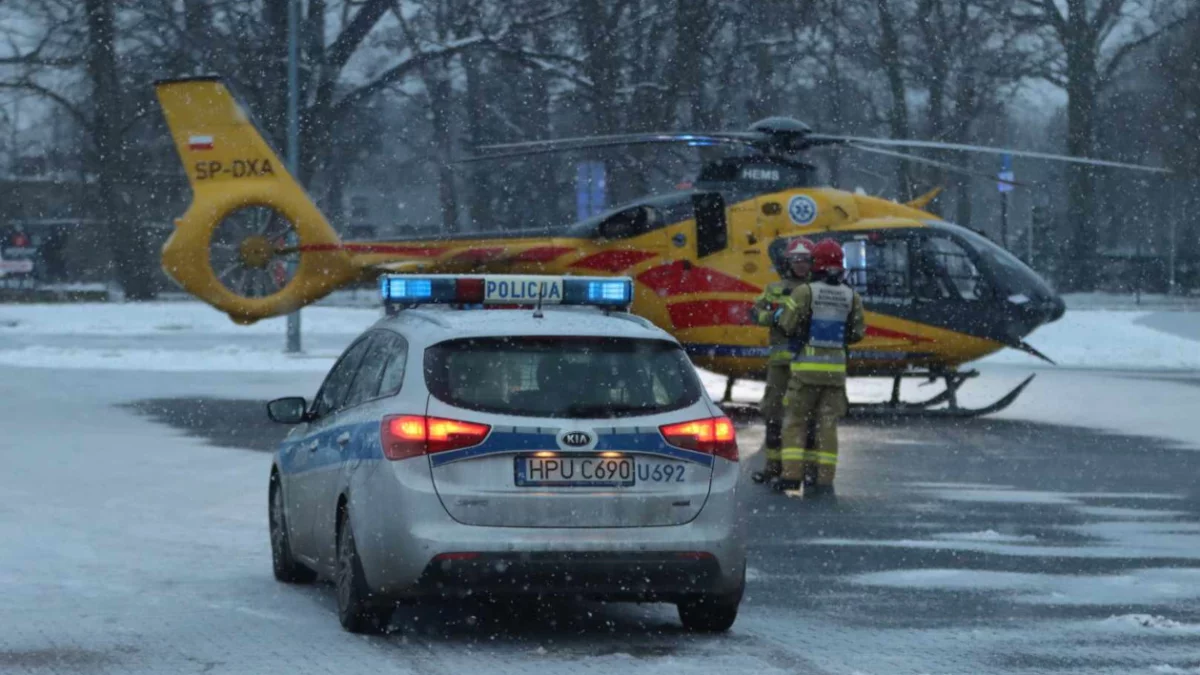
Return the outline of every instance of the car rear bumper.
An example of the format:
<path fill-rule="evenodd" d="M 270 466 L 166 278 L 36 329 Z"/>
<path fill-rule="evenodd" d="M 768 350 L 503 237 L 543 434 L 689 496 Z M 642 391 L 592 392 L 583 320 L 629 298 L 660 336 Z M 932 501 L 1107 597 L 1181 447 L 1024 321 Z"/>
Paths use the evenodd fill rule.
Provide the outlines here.
<path fill-rule="evenodd" d="M 721 461 L 726 465 L 715 471 L 709 496 L 701 512 L 689 523 L 670 526 L 606 528 L 544 528 L 476 526 L 459 523 L 450 516 L 429 483 L 417 475 L 428 470 L 415 462 L 401 462 L 408 467 L 390 466 L 390 470 L 366 472 L 369 478 L 351 490 L 350 509 L 358 551 L 369 586 L 382 595 L 399 598 L 429 595 L 455 595 L 478 590 L 497 593 L 582 595 L 614 599 L 655 596 L 672 597 L 697 593 L 732 594 L 742 585 L 746 552 L 738 523 L 736 499 L 737 465 Z"/>
<path fill-rule="evenodd" d="M 417 585 L 420 594 L 445 596 L 494 595 L 567 595 L 618 600 L 655 600 L 672 601 L 691 596 L 713 592 L 723 587 L 722 569 L 714 556 L 707 554 L 684 554 L 668 552 L 634 553 L 563 553 L 542 552 L 513 554 L 496 553 L 484 554 L 472 559 L 436 559 L 426 566 Z"/>

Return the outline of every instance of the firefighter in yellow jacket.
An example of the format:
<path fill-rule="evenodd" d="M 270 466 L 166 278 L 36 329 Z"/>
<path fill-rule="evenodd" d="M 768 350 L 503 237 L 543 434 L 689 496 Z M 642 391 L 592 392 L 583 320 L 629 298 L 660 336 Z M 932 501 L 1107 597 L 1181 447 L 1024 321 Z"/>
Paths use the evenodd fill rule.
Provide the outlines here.
<path fill-rule="evenodd" d="M 774 323 L 775 314 L 798 285 L 809 281 L 813 243 L 804 237 L 788 240 L 779 256 L 772 256 L 780 281 L 769 284 L 755 301 L 751 315 L 754 323 L 770 328 L 769 339 L 769 355 L 765 389 L 760 408 L 765 424 L 765 470 L 752 473 L 752 479 L 758 483 L 767 482 L 779 476 L 782 468 L 781 462 L 783 414 L 783 401 L 790 374 L 789 365 L 793 355 L 789 348 L 789 338 Z"/>
<path fill-rule="evenodd" d="M 812 254 L 813 281 L 797 286 L 776 315 L 776 326 L 793 340 L 793 356 L 785 401 L 785 418 L 783 430 L 782 472 L 772 485 L 778 491 L 798 489 L 803 484 L 805 496 L 832 491 L 837 462 L 837 420 L 845 414 L 847 346 L 863 339 L 865 330 L 862 302 L 858 294 L 844 282 L 843 251 L 835 241 L 827 239 L 815 245 Z"/>

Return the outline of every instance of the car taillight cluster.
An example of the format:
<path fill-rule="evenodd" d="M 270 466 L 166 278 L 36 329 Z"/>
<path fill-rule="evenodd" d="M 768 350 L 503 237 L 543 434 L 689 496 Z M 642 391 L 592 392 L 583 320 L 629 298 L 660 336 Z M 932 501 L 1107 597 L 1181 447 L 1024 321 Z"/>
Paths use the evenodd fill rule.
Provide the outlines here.
<path fill-rule="evenodd" d="M 490 425 L 418 415 L 401 415 L 384 417 L 381 426 L 381 442 L 384 455 L 391 460 L 400 460 L 425 454 L 431 454 L 469 447 L 482 443 L 490 431 Z"/>
<path fill-rule="evenodd" d="M 668 443 L 680 448 L 702 452 L 733 461 L 738 461 L 738 451 L 733 424 L 728 417 L 716 417 L 675 424 L 660 426 L 660 432 Z"/>

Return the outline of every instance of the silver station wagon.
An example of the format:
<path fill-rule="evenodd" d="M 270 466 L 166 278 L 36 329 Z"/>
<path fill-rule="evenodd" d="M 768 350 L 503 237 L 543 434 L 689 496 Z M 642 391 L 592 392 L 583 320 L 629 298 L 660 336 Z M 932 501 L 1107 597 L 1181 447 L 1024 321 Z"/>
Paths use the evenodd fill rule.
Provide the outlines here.
<path fill-rule="evenodd" d="M 734 509 L 739 457 L 733 426 L 707 394 L 681 345 L 670 335 L 628 311 L 634 286 L 628 278 L 405 275 L 383 277 L 381 287 L 386 316 L 352 343 L 333 366 L 311 404 L 298 396 L 271 401 L 267 411 L 274 421 L 294 425 L 274 456 L 269 485 L 270 535 L 276 579 L 291 583 L 333 578 L 341 624 L 354 633 L 383 630 L 398 602 L 429 596 L 563 596 L 676 604 L 682 624 L 693 630 L 724 631 L 734 623 L 745 583 L 745 552 Z"/>

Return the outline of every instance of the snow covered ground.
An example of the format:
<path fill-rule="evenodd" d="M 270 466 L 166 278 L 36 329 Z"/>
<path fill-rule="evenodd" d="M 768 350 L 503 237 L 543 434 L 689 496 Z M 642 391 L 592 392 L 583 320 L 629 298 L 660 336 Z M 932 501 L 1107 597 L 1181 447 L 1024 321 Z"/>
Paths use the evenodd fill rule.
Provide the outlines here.
<path fill-rule="evenodd" d="M 577 608 L 512 629 L 504 611 L 438 607 L 410 612 L 400 635 L 364 639 L 339 631 L 329 588 L 287 588 L 272 581 L 266 534 L 264 483 L 269 455 L 217 447 L 136 414 L 122 404 L 155 397 L 266 398 L 311 393 L 346 342 L 379 317 L 378 310 L 318 306 L 304 310 L 305 355 L 283 355 L 283 318 L 244 328 L 197 303 L 0 306 L 0 587 L 0 673 L 446 673 L 450 672 L 827 673 L 1090 672 L 1199 673 L 1197 593 L 1200 541 L 1194 476 L 1175 471 L 1177 490 L 1063 490 L 1030 485 L 1018 469 L 988 483 L 953 483 L 947 474 L 901 485 L 902 499 L 882 503 L 861 480 L 864 458 L 849 451 L 842 476 L 853 498 L 829 512 L 797 512 L 823 523 L 817 531 L 796 519 L 786 536 L 770 536 L 756 546 L 777 551 L 783 570 L 758 561 L 751 571 L 749 599 L 730 637 L 684 635 L 668 607 Z M 1200 375 L 1200 359 L 1187 325 L 1169 332 L 1145 324 L 1159 313 L 1079 310 L 1032 335 L 1031 342 L 1072 367 L 1053 369 L 1019 355 L 999 355 L 979 365 L 985 375 L 963 387 L 964 404 L 988 403 L 1035 370 L 1039 376 L 1017 403 L 994 419 L 1064 424 L 1144 437 L 1123 440 L 1133 469 L 1159 438 L 1200 449 Z M 851 431 L 869 439 L 879 455 L 924 456 L 945 434 L 902 427 Z M 1011 618 L 988 624 L 983 616 L 966 628 L 938 621 L 939 603 L 963 601 L 969 613 L 985 597 L 1011 598 Z M 953 450 L 964 472 L 987 461 L 1006 467 L 1005 453 L 1021 454 L 1017 443 L 977 443 Z M 892 593 L 922 626 L 879 624 L 871 609 Z M 865 379 L 853 383 L 852 397 L 883 399 L 889 382 Z M 782 586 L 821 596 L 821 602 L 780 601 Z M 762 385 L 741 381 L 734 396 L 756 401 Z M 871 519 L 894 511 L 904 529 L 877 526 Z M 759 428 L 740 435 L 747 455 L 758 449 Z M 1022 517 L 1050 512 L 1054 522 L 1031 528 Z M 865 561 L 866 568 L 841 573 L 830 561 Z M 802 573 L 814 548 L 835 554 Z M 714 396 L 723 390 L 723 377 L 701 373 Z M 906 394 L 929 396 L 917 383 L 906 383 Z M 777 510 L 774 505 L 751 509 L 753 519 Z M 1078 468 L 1084 484 L 1092 465 Z M 1036 613 L 1062 611 L 1053 621 Z M 950 516 L 971 515 L 969 526 Z"/>
<path fill-rule="evenodd" d="M 349 340 L 381 317 L 379 308 L 316 306 L 302 311 L 305 353 L 293 356 L 282 352 L 286 320 L 280 317 L 241 327 L 206 305 L 194 302 L 94 303 L 0 306 L 0 365 L 38 368 L 168 372 L 223 371 L 249 373 L 298 372 L 316 376 L 327 371 Z M 1021 352 L 1006 349 L 975 364 L 986 375 L 963 386 L 960 399 L 965 406 L 983 406 L 1001 397 L 1033 371 L 1039 374 L 1017 403 L 996 417 L 1088 426 L 1138 434 L 1153 430 L 1156 435 L 1200 447 L 1200 429 L 1190 416 L 1176 414 L 1173 404 L 1191 385 L 1171 371 L 1200 372 L 1200 313 L 1178 312 L 1153 313 L 1107 310 L 1069 310 L 1061 321 L 1040 328 L 1028 340 L 1061 365 L 1053 368 Z M 1097 371 L 1162 371 L 1163 379 L 1152 384 L 1143 381 L 1116 388 L 1110 375 L 1059 376 L 1070 368 Z M 885 379 L 856 379 L 849 386 L 852 401 L 881 401 L 889 397 L 891 382 Z M 762 383 L 741 380 L 734 389 L 735 400 L 758 401 L 762 394 Z M 908 380 L 902 389 L 909 400 L 928 398 L 939 389 Z M 722 395 L 726 380 L 716 374 L 700 373 L 713 396 Z M 1165 323 L 1170 332 L 1152 326 Z"/>
<path fill-rule="evenodd" d="M 225 315 L 196 302 L 161 302 L 157 303 L 92 303 L 0 306 L 0 363 L 27 366 L 102 368 L 129 368 L 137 365 L 150 370 L 178 370 L 221 368 L 322 370 L 341 347 L 337 341 L 329 348 L 331 338 L 355 336 L 381 316 L 378 308 L 317 306 L 302 311 L 303 333 L 315 347 L 302 358 L 280 355 L 286 321 L 280 317 L 247 326 L 234 325 Z M 1102 310 L 1069 310 L 1062 320 L 1036 330 L 1027 340 L 1063 367 L 1096 369 L 1167 370 L 1200 370 L 1200 314 Z M 162 342 L 153 345 L 144 340 L 129 340 L 113 347 L 93 348 L 74 342 L 68 347 L 54 344 L 62 336 L 129 338 L 163 337 Z M 1013 350 L 1004 350 L 979 362 L 1033 367 L 1043 365 L 1036 358 Z M 171 355 L 171 341 L 205 338 L 200 355 L 182 362 Z M 241 346 L 253 339 L 252 348 Z M 196 351 L 192 342 L 187 351 Z"/>

